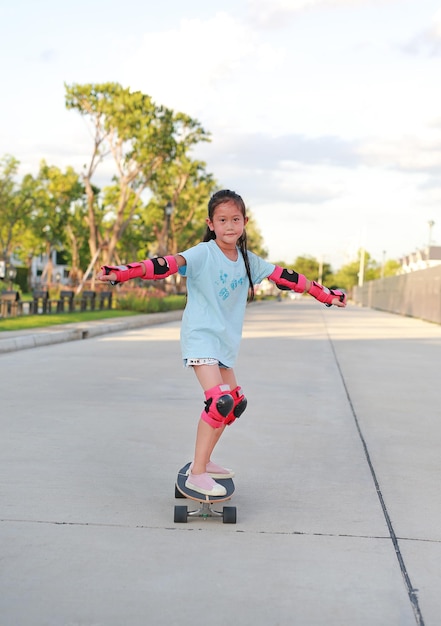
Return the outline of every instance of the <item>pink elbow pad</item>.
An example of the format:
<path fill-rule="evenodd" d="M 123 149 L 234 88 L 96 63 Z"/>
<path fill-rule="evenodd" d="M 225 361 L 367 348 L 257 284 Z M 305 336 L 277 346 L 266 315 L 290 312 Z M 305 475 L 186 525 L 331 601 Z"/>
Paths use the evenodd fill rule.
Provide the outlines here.
<path fill-rule="evenodd" d="M 156 257 L 152 259 L 145 260 L 144 263 L 146 270 L 146 274 L 141 277 L 145 280 L 153 280 L 164 279 L 178 271 L 178 263 L 173 255 L 163 257 Z"/>
<path fill-rule="evenodd" d="M 277 265 L 268 279 L 275 283 L 278 288 L 282 290 L 291 290 L 302 294 L 306 288 L 306 277 L 303 275 L 298 273 L 293 270 L 285 269 Z"/>
<path fill-rule="evenodd" d="M 135 262 L 130 264 L 117 266 L 102 266 L 102 270 L 108 275 L 113 271 L 116 275 L 116 280 L 111 282 L 111 284 L 116 284 L 136 278 L 141 278 L 144 280 L 157 280 L 166 278 L 178 271 L 178 263 L 173 255 L 162 257 L 157 257 L 140 262 Z"/>

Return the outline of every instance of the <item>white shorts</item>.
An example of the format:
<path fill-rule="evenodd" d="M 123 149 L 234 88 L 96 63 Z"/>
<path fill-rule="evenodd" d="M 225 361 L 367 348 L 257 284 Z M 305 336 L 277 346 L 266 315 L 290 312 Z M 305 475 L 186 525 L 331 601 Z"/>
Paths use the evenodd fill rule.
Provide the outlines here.
<path fill-rule="evenodd" d="M 230 369 L 230 368 L 222 363 L 218 360 L 214 358 L 189 358 L 184 360 L 184 367 L 189 367 L 201 365 L 217 365 L 221 368 Z"/>

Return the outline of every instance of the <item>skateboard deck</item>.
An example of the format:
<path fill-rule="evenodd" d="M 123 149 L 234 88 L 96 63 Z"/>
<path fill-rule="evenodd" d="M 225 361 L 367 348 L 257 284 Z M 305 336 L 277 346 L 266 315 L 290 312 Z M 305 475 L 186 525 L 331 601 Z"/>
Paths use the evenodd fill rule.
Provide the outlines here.
<path fill-rule="evenodd" d="M 175 506 L 175 522 L 187 522 L 189 517 L 201 517 L 205 519 L 211 517 L 222 517 L 224 523 L 236 523 L 236 517 L 237 515 L 235 507 L 223 507 L 223 511 L 215 511 L 212 507 L 213 504 L 230 500 L 235 490 L 234 482 L 231 478 L 225 479 L 214 479 L 220 484 L 224 486 L 226 490 L 226 494 L 222 496 L 210 496 L 199 493 L 186 487 L 185 483 L 188 477 L 187 472 L 190 466 L 190 462 L 179 470 L 175 486 L 175 498 L 186 498 L 200 503 L 201 507 L 195 511 L 188 511 L 188 507 L 184 506 Z"/>

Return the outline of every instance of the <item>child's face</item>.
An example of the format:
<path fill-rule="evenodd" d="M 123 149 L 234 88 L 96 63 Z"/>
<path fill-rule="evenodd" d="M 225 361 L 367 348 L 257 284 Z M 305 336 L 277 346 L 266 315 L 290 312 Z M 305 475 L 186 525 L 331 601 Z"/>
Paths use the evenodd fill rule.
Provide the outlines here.
<path fill-rule="evenodd" d="M 227 245 L 236 246 L 237 240 L 241 237 L 248 219 L 244 217 L 241 211 L 231 199 L 217 206 L 214 212 L 212 220 L 208 217 L 206 221 L 209 228 L 215 232 L 217 242 Z"/>

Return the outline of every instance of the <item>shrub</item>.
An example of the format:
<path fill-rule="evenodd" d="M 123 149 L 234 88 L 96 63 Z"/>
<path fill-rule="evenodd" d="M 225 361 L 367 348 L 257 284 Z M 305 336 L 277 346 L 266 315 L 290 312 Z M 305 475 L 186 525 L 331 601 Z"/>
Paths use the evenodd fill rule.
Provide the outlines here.
<path fill-rule="evenodd" d="M 152 292 L 145 290 L 139 289 L 137 290 L 121 292 L 117 297 L 117 308 L 123 310 L 129 310 L 141 313 L 153 313 L 183 309 L 185 305 L 186 298 L 185 295 L 174 295 L 166 296 L 161 292 L 152 294 Z"/>

